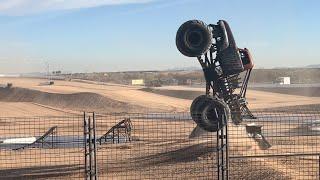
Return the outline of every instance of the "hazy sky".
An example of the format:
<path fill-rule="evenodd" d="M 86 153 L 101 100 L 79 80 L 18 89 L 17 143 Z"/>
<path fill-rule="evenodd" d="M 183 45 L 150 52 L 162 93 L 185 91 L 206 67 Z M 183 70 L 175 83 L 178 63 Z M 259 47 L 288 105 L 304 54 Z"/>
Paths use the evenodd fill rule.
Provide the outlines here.
<path fill-rule="evenodd" d="M 215 23 L 220 19 L 224 19 L 229 22 L 239 47 L 246 47 L 251 50 L 257 67 L 266 67 L 303 66 L 311 64 L 320 64 L 320 0 L 270 0 L 266 1 L 246 0 L 147 0 L 0 0 L 0 73 L 45 71 L 45 64 L 49 62 L 51 69 L 78 72 L 136 70 L 155 70 L 179 67 L 199 66 L 195 59 L 182 56 L 175 47 L 175 35 L 178 28 L 183 22 L 192 19 L 199 19 L 209 23 Z"/>

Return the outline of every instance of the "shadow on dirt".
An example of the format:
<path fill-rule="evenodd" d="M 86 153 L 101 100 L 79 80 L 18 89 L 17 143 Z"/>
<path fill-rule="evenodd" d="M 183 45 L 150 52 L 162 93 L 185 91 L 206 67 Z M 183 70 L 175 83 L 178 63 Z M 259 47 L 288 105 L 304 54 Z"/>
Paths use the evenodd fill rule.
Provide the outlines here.
<path fill-rule="evenodd" d="M 0 177 L 6 177 L 5 179 L 11 180 L 26 179 L 41 179 L 56 178 L 64 176 L 73 175 L 71 174 L 79 173 L 79 177 L 80 175 L 80 171 L 82 171 L 81 167 L 78 165 L 59 165 L 57 166 L 37 166 L 26 168 L 18 168 L 12 169 L 0 170 Z"/>

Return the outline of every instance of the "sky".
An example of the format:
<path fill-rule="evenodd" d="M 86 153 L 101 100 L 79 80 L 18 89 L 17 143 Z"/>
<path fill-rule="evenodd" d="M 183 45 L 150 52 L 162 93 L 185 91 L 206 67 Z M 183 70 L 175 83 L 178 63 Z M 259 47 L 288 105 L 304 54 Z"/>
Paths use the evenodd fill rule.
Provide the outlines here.
<path fill-rule="evenodd" d="M 191 19 L 198 19 L 212 25 L 221 19 L 226 20 L 232 28 L 238 47 L 248 47 L 252 52 L 256 68 L 289 67 L 298 67 L 313 64 L 320 64 L 320 44 L 320 20 L 320 0 L 270 0 L 266 1 L 246 0 L 112 0 L 0 0 L 0 73 L 13 73 L 46 72 L 48 63 L 50 70 L 59 70 L 71 72 L 94 72 L 140 70 L 159 70 L 189 67 L 200 67 L 196 59 L 186 57 L 179 53 L 175 45 L 175 37 L 177 29 L 184 22 Z"/>

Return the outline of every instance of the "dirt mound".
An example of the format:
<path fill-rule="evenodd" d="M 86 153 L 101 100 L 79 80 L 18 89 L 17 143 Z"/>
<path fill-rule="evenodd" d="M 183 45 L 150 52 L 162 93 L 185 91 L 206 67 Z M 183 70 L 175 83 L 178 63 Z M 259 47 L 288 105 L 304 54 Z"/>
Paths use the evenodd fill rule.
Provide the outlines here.
<path fill-rule="evenodd" d="M 249 88 L 251 89 L 261 91 L 271 92 L 276 93 L 284 94 L 297 95 L 301 96 L 316 97 L 320 97 L 320 87 L 252 87 L 254 88 Z"/>
<path fill-rule="evenodd" d="M 304 114 L 309 113 L 317 114 L 319 109 L 320 109 L 320 104 L 318 103 L 316 104 L 298 105 L 292 106 L 288 106 L 273 108 L 262 108 L 258 109 L 259 111 L 264 112 L 269 112 L 286 113 L 291 113 L 296 114 L 294 113 L 301 114 L 303 112 Z"/>
<path fill-rule="evenodd" d="M 199 91 L 185 90 L 172 90 L 162 89 L 146 88 L 142 88 L 141 91 L 149 92 L 153 93 L 167 96 L 172 97 L 183 99 L 185 99 L 192 100 L 201 95 L 203 95 L 204 92 Z"/>
<path fill-rule="evenodd" d="M 20 88 L 14 87 L 16 88 L 0 88 L 0 101 L 7 102 L 30 102 L 58 108 L 63 109 L 67 109 L 79 111 L 85 111 L 108 112 L 130 112 L 141 111 L 145 108 L 138 106 L 129 104 L 129 103 L 122 102 L 111 99 L 95 93 L 84 92 L 78 93 L 67 94 L 51 93 L 34 90 L 24 88 Z"/>

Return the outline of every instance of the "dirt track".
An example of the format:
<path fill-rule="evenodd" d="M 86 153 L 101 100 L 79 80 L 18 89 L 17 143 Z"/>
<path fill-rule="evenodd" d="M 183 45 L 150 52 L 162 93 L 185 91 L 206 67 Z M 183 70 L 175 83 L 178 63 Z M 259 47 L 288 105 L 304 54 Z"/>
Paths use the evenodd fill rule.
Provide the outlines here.
<path fill-rule="evenodd" d="M 167 111 L 171 112 L 174 111 L 179 112 L 188 110 L 188 107 L 191 102 L 190 100 L 181 99 L 140 91 L 138 87 L 118 85 L 112 84 L 102 85 L 90 83 L 77 82 L 61 81 L 55 81 L 55 84 L 51 86 L 39 86 L 40 83 L 46 81 L 41 79 L 17 78 L 0 78 L 0 84 L 4 84 L 8 82 L 12 82 L 14 87 L 19 87 L 51 93 L 66 94 L 78 93 L 82 92 L 93 93 L 109 98 L 116 101 L 127 103 L 131 105 L 144 107 L 148 111 Z"/>
<path fill-rule="evenodd" d="M 40 86 L 39 83 L 46 81 L 43 79 L 19 78 L 0 78 L 0 84 L 13 83 L 13 87 L 19 87 L 49 93 L 55 93 L 55 97 L 60 97 L 57 99 L 53 97 L 50 101 L 40 100 L 35 98 L 36 102 L 40 104 L 51 106 L 59 111 L 71 110 L 75 110 L 79 111 L 84 110 L 88 110 L 84 106 L 88 106 L 93 110 L 114 111 L 139 111 L 142 109 L 149 112 L 159 112 L 163 111 L 168 112 L 182 112 L 188 111 L 192 101 L 192 97 L 203 92 L 203 88 L 173 87 L 162 87 L 157 89 L 157 92 L 148 92 L 140 90 L 143 87 L 127 86 L 112 84 L 98 84 L 94 82 L 55 81 L 55 84 L 51 86 Z M 320 97 L 308 97 L 293 95 L 282 94 L 251 90 L 248 90 L 247 94 L 249 105 L 252 109 L 289 106 L 309 104 L 316 104 L 320 102 Z M 69 97 L 77 97 L 78 94 L 85 96 L 85 99 L 89 100 L 88 103 L 83 102 L 81 107 L 77 106 L 80 100 L 76 100 L 78 103 L 67 103 L 66 99 L 63 98 L 69 93 Z M 103 107 L 90 107 L 97 102 L 101 102 L 100 105 L 104 103 L 109 105 L 103 105 Z M 115 105 L 116 109 L 106 108 L 111 104 Z M 2 113 L 11 114 L 10 109 L 6 108 L 8 112 L 4 111 Z M 183 91 L 191 91 L 195 94 L 191 95 Z M 161 94 L 161 92 L 165 91 L 170 93 Z M 38 92 L 38 95 L 45 95 L 42 93 Z M 189 96 L 188 98 L 184 98 L 181 96 Z M 136 109 L 131 107 L 143 107 Z M 90 100 L 91 96 L 93 100 Z"/>
<path fill-rule="evenodd" d="M 145 110 L 141 106 L 135 105 L 131 105 L 127 103 L 114 100 L 106 97 L 99 94 L 86 92 L 75 93 L 69 94 L 51 93 L 34 90 L 22 88 L 18 88 L 14 87 L 15 88 L 0 88 L 0 101 L 5 102 L 24 102 L 35 103 L 52 107 L 55 107 L 61 109 L 67 109 L 75 111 L 85 111 L 92 112 L 90 111 L 103 112 L 122 112 L 127 111 L 134 112 L 134 111 L 138 112 L 142 112 Z"/>
<path fill-rule="evenodd" d="M 290 95 L 286 93 L 281 94 L 279 93 L 274 93 L 262 91 L 253 90 L 249 89 L 246 96 L 249 103 L 249 107 L 252 109 L 273 108 L 279 107 L 292 106 L 303 105 L 316 104 L 320 104 L 320 97 L 309 97 L 298 95 Z M 179 86 L 168 86 L 170 87 L 150 88 L 141 88 L 142 91 L 169 96 L 177 98 L 192 100 L 198 96 L 204 93 L 203 88 L 195 88 Z"/>
<path fill-rule="evenodd" d="M 269 88 L 258 87 L 254 88 L 250 88 L 250 89 L 267 92 L 271 92 L 285 94 L 297 95 L 313 97 L 320 97 L 320 87 L 283 87 Z"/>
<path fill-rule="evenodd" d="M 2 117 L 13 117 L 32 116 L 59 116 L 69 114 L 69 112 L 51 108 L 49 107 L 44 107 L 44 106 L 26 102 L 0 102 L 1 116 Z"/>

